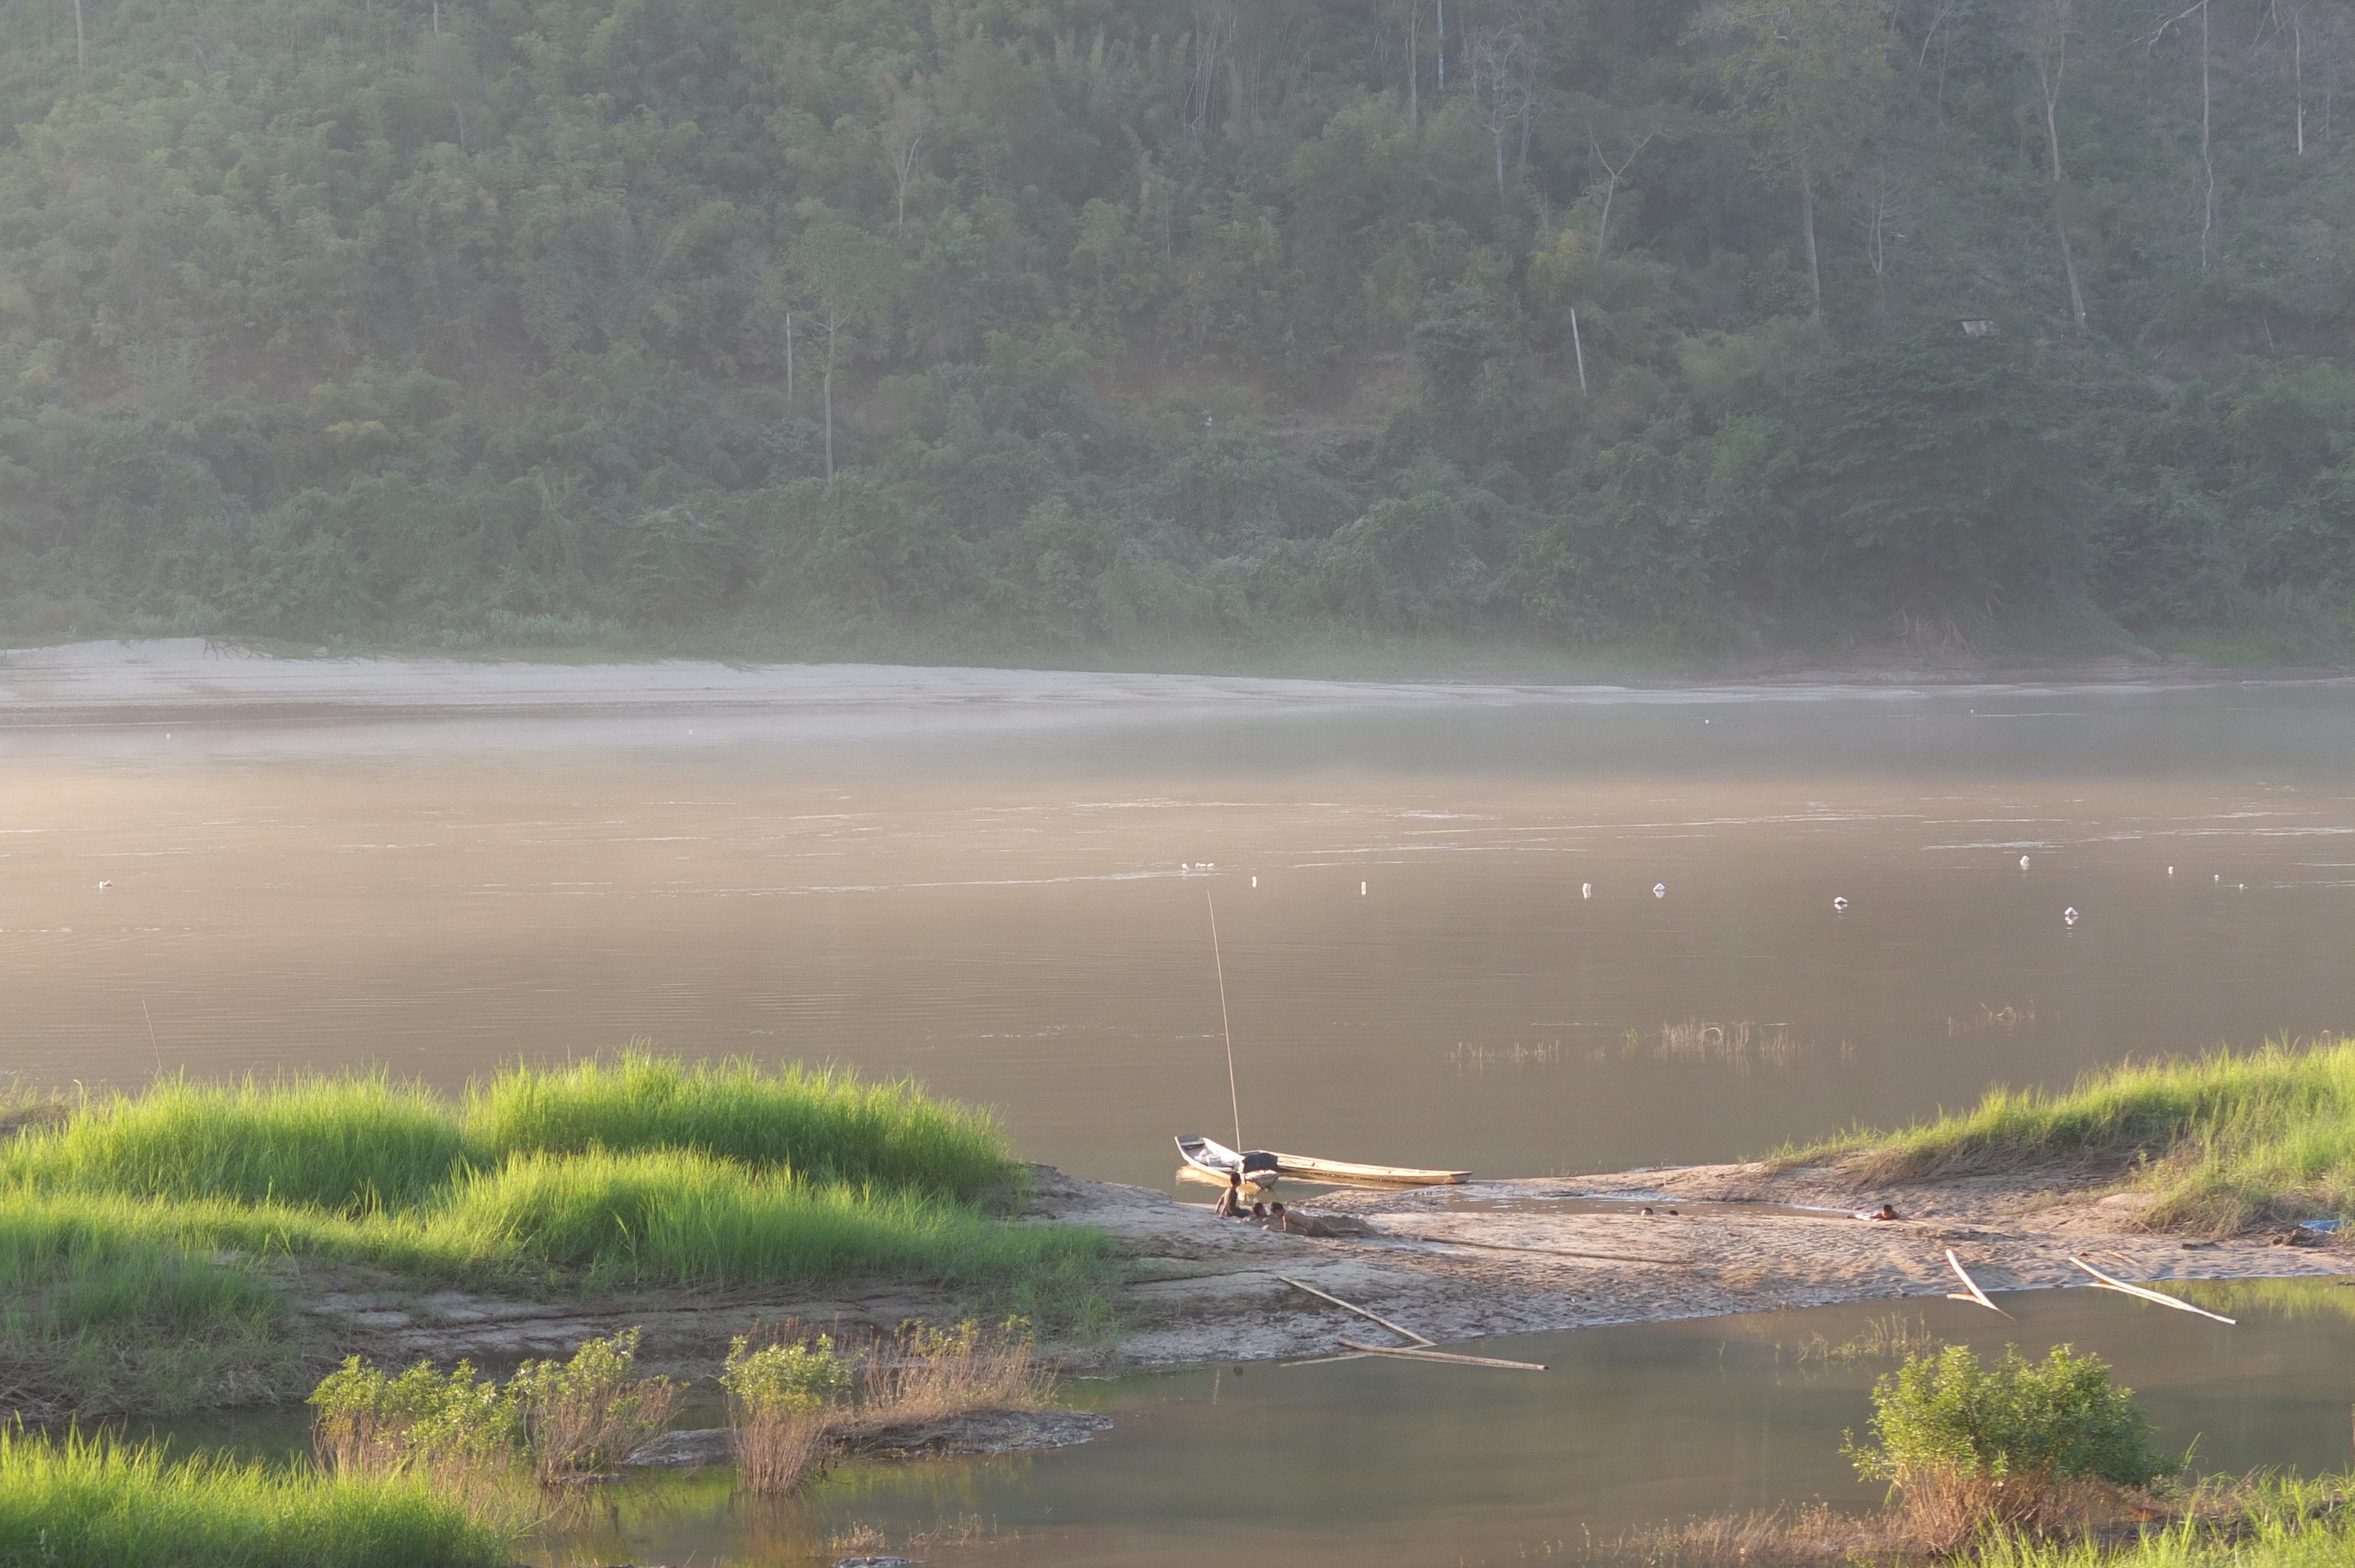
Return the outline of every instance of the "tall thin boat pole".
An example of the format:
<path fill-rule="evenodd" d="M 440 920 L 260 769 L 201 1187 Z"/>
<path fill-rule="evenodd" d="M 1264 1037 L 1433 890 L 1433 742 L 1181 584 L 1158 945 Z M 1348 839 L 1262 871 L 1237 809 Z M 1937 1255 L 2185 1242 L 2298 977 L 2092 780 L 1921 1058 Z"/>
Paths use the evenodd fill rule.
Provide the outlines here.
<path fill-rule="evenodd" d="M 1209 910 L 1221 1007 L 1222 1031 L 1225 1038 L 1227 1063 L 1230 1076 L 1231 1104 L 1233 1113 L 1236 1149 L 1240 1153 L 1242 1144 L 1240 1128 L 1239 1094 L 1237 1090 L 1231 1026 L 1223 979 L 1223 967 L 1215 918 L 1215 904 L 1209 890 L 1206 887 L 1206 906 Z"/>

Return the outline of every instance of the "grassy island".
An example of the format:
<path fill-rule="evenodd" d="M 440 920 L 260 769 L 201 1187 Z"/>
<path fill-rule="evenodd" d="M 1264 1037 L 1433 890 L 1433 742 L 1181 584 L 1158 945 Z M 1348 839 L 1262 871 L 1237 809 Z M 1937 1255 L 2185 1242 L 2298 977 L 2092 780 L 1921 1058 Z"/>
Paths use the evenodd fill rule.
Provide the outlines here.
<path fill-rule="evenodd" d="M 1785 1147 L 1770 1157 L 1779 1166 L 1831 1162 L 1868 1183 L 2073 1164 L 2151 1195 L 2150 1224 L 2227 1234 L 2264 1223 L 2355 1213 L 2355 1040 L 2324 1039 L 2307 1044 L 2270 1043 L 2257 1052 L 2137 1062 L 2090 1071 L 2063 1093 L 1993 1087 L 1971 1111 L 1937 1116 L 1892 1133 L 1858 1128 L 1811 1145 Z"/>
<path fill-rule="evenodd" d="M 454 1101 L 379 1076 L 316 1077 L 224 1086 L 165 1080 L 142 1093 L 18 1108 L 0 1166 L 0 1400 L 37 1418 L 121 1412 L 160 1413 L 300 1395 L 317 1373 L 287 1330 L 293 1291 L 348 1274 L 520 1296 L 680 1292 L 881 1276 L 922 1284 L 1058 1329 L 1100 1320 L 1114 1264 L 1108 1239 L 1073 1227 L 1007 1224 L 1026 1173 L 989 1113 L 925 1097 L 911 1083 L 868 1083 L 844 1073 L 731 1064 L 691 1066 L 635 1053 L 610 1064 L 502 1071 Z"/>

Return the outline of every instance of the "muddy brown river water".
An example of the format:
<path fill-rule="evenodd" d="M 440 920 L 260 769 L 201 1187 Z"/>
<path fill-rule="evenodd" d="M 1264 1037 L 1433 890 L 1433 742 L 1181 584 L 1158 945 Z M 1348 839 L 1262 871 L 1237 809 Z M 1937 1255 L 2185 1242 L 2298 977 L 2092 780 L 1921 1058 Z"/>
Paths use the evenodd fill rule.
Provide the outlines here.
<path fill-rule="evenodd" d="M 2338 685 L 1689 694 L 1259 706 L 1245 712 L 879 715 L 856 726 L 764 712 L 264 722 L 226 715 L 0 727 L 0 1073 L 38 1086 L 374 1064 L 451 1086 L 506 1058 L 561 1059 L 648 1037 L 668 1052 L 837 1060 L 1000 1107 L 1023 1152 L 1087 1177 L 1168 1185 L 1175 1132 L 1233 1135 L 1208 915 L 1216 903 L 1246 1140 L 1297 1152 L 1514 1176 L 1730 1159 L 1859 1119 L 1887 1123 L 1973 1099 L 1991 1080 L 2060 1085 L 2094 1063 L 2355 1026 L 2355 688 Z M 1205 1544 L 1316 1563 L 1516 1561 L 1648 1518 L 1847 1489 L 1836 1433 L 1862 1421 L 1869 1371 L 1802 1372 L 1774 1358 L 1774 1326 L 1730 1321 L 1588 1332 L 1544 1348 L 1560 1371 L 1521 1382 L 1364 1363 L 1082 1386 L 1127 1415 L 1112 1439 L 1062 1455 L 837 1482 L 797 1524 L 673 1503 L 629 1549 L 703 1562 L 798 1561 L 816 1520 L 873 1513 L 895 1537 L 986 1514 L 1009 1562 L 1171 1561 Z M 2348 1462 L 2350 1329 L 2328 1311 L 2232 1333 L 2073 1293 L 2030 1305 L 2023 1337 L 2077 1338 L 2180 1405 L 2221 1465 Z"/>

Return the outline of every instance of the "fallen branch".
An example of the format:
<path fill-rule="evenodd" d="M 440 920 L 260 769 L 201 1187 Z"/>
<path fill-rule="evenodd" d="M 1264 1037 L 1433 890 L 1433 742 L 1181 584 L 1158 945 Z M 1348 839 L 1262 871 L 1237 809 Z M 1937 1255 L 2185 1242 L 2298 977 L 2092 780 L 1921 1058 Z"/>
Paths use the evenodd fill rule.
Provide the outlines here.
<path fill-rule="evenodd" d="M 2105 1287 L 2231 1325 L 2236 1325 L 2236 1319 L 2214 1313 L 2167 1294 L 2123 1282 L 2103 1273 L 2073 1255 L 2068 1261 L 2093 1277 L 2098 1287 Z"/>
<path fill-rule="evenodd" d="M 1968 1294 L 1949 1293 L 1947 1298 L 1972 1301 L 2009 1319 L 2011 1316 L 1995 1304 L 1964 1268 L 1952 1247 L 1945 1249 L 1945 1255 L 1954 1271 L 1966 1286 Z"/>
<path fill-rule="evenodd" d="M 1359 1353 L 1447 1363 L 1536 1372 L 1548 1370 L 1546 1365 L 1493 1358 L 1472 1356 L 1420 1348 L 1374 1346 L 1343 1339 L 1339 1342 L 1347 1349 Z"/>
<path fill-rule="evenodd" d="M 1368 1310 L 1287 1277 L 1277 1277 L 1281 1282 L 1371 1320 L 1419 1346 L 1430 1347 L 1433 1341 Z"/>

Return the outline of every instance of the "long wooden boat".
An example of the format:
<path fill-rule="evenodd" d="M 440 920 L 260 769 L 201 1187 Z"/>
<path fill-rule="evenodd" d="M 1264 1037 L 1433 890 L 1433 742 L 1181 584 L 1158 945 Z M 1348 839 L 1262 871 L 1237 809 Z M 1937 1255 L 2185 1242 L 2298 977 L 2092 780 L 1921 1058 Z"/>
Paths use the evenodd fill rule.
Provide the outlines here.
<path fill-rule="evenodd" d="M 1277 1152 L 1273 1156 L 1281 1174 L 1343 1185 L 1366 1183 L 1422 1186 L 1464 1183 L 1472 1172 L 1465 1171 L 1442 1171 L 1332 1160 Z"/>
<path fill-rule="evenodd" d="M 1178 1174 L 1189 1180 L 1203 1178 L 1223 1186 L 1230 1172 L 1241 1173 L 1247 1185 L 1270 1186 L 1280 1176 L 1339 1185 L 1423 1186 L 1462 1183 L 1471 1173 L 1467 1171 L 1440 1171 L 1334 1160 L 1269 1151 L 1239 1153 L 1206 1138 L 1188 1135 L 1176 1139 L 1185 1164 Z"/>

